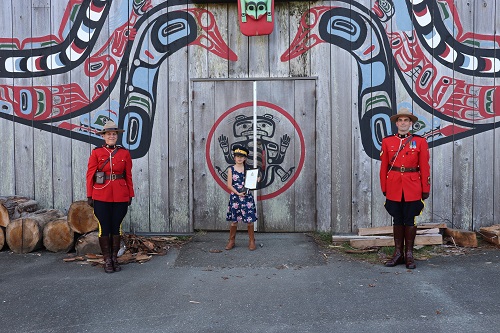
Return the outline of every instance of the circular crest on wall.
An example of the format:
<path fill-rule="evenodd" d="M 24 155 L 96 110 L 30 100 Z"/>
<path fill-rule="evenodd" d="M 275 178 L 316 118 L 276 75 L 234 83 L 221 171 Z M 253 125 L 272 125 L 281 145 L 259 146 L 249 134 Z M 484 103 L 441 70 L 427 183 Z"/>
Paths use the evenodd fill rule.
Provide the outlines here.
<path fill-rule="evenodd" d="M 205 154 L 208 168 L 216 181 L 223 189 L 229 193 L 226 185 L 227 177 L 227 171 L 234 162 L 232 151 L 233 145 L 242 145 L 247 147 L 250 153 L 246 162 L 246 168 L 253 168 L 255 158 L 260 177 L 258 184 L 259 193 L 257 200 L 264 200 L 274 198 L 287 190 L 295 181 L 303 168 L 305 157 L 305 142 L 301 129 L 293 117 L 282 108 L 274 104 L 258 100 L 257 131 L 257 143 L 256 156 L 254 156 L 253 102 L 245 102 L 237 105 L 224 112 L 215 122 L 208 135 Z"/>

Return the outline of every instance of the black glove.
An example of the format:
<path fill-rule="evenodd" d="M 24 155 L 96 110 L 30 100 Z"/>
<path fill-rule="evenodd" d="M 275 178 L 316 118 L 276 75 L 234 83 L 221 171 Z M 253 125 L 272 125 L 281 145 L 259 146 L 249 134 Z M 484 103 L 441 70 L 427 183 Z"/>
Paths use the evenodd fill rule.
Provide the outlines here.
<path fill-rule="evenodd" d="M 429 193 L 425 192 L 423 193 L 422 194 L 422 199 L 425 200 L 428 198 L 429 198 Z"/>
<path fill-rule="evenodd" d="M 88 205 L 92 207 L 93 207 L 94 202 L 92 198 L 90 197 L 88 197 L 87 200 Z"/>
<path fill-rule="evenodd" d="M 130 206 L 132 202 L 132 198 L 131 197 L 128 203 L 128 206 Z"/>
<path fill-rule="evenodd" d="M 383 192 L 383 195 L 386 196 L 386 192 Z"/>

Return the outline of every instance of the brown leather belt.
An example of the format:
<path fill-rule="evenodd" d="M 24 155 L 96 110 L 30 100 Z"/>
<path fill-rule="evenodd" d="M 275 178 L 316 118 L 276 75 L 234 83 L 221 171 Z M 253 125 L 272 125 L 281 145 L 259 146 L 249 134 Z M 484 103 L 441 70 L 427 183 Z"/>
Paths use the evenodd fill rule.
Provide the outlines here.
<path fill-rule="evenodd" d="M 410 172 L 418 172 L 420 170 L 419 167 L 414 167 L 408 168 L 403 166 L 399 167 L 397 167 L 393 166 L 392 169 L 389 165 L 389 169 L 392 171 L 401 172 L 401 173 Z"/>
<path fill-rule="evenodd" d="M 107 180 L 112 180 L 121 179 L 125 178 L 125 175 L 123 174 L 109 174 L 111 175 L 106 175 L 105 178 Z"/>

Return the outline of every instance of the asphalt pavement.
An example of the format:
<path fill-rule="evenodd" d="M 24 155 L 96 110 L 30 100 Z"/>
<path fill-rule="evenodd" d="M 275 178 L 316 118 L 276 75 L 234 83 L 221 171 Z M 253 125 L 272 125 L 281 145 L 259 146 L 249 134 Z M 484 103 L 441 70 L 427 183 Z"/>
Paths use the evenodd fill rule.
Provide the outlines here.
<path fill-rule="evenodd" d="M 238 231 L 235 248 L 230 251 L 223 250 L 229 233 L 200 233 L 180 249 L 171 249 L 166 256 L 157 256 L 143 264 L 132 263 L 124 266 L 121 272 L 106 274 L 101 268 L 82 263 L 62 261 L 67 255 L 43 251 L 27 254 L 15 254 L 9 251 L 0 251 L 0 332 L 11 333 L 24 332 L 56 333 L 87 332 L 324 332 L 498 332 L 500 326 L 499 249 L 476 249 L 465 255 L 437 256 L 425 261 L 417 261 L 417 270 L 407 270 L 404 265 L 391 268 L 356 260 L 345 254 L 324 252 L 309 236 L 302 234 L 256 233 L 257 251 L 248 251 L 246 234 Z"/>

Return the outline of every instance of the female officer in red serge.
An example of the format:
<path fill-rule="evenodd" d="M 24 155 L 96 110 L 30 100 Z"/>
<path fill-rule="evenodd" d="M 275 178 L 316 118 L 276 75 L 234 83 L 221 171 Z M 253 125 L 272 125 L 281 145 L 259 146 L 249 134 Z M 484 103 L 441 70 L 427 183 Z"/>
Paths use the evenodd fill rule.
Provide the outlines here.
<path fill-rule="evenodd" d="M 394 223 L 393 227 L 395 247 L 394 255 L 384 266 L 391 267 L 405 263 L 407 268 L 412 269 L 416 268 L 413 256 L 413 247 L 417 229 L 415 217 L 421 214 L 424 207 L 424 200 L 429 197 L 430 189 L 430 173 L 428 145 L 426 139 L 410 132 L 411 126 L 419 119 L 406 108 L 400 110 L 397 114 L 390 117 L 391 121 L 396 123 L 398 133 L 384 138 L 382 142 L 381 157 L 380 180 L 382 192 L 386 197 L 385 208 L 393 218 Z M 405 252 L 402 251 L 405 244 Z"/>
<path fill-rule="evenodd" d="M 102 135 L 105 141 L 104 145 L 93 150 L 88 161 L 88 167 L 86 177 L 86 182 L 88 203 L 94 208 L 94 213 L 99 223 L 99 241 L 105 263 L 104 269 L 106 273 L 116 272 L 121 270 L 117 260 L 117 256 L 120 246 L 121 224 L 125 216 L 134 196 L 134 192 L 132 178 L 132 160 L 128 150 L 116 144 L 118 138 L 118 134 L 125 131 L 118 128 L 114 122 L 110 120 L 104 126 L 103 130 L 96 133 Z M 103 171 L 105 175 L 103 184 L 96 183 L 95 178 L 96 171 Z"/>

